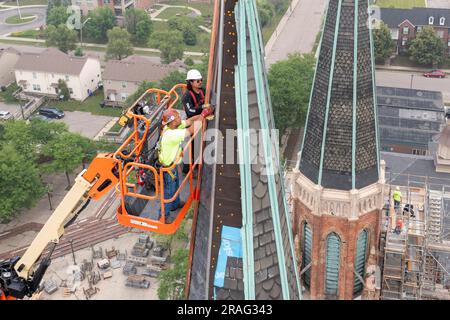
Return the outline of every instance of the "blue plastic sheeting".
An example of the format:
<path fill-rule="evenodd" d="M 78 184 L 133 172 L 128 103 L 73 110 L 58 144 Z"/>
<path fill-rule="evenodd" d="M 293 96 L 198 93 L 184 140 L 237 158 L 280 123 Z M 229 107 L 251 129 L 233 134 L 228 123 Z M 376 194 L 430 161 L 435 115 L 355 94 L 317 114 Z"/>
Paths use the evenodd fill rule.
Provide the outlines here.
<path fill-rule="evenodd" d="M 242 250 L 241 229 L 233 227 L 223 226 L 222 230 L 221 241 L 216 269 L 214 282 L 214 286 L 219 287 L 224 287 L 225 272 L 228 257 L 242 258 Z"/>

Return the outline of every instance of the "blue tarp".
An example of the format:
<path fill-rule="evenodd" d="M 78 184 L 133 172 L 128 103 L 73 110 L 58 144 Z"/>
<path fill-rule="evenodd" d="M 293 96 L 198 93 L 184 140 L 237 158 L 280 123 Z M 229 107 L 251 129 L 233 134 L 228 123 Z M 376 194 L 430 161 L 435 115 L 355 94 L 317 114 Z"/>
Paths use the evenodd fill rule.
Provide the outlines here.
<path fill-rule="evenodd" d="M 219 287 L 224 287 L 224 282 L 226 267 L 228 257 L 242 258 L 242 247 L 241 232 L 240 228 L 230 227 L 224 225 L 222 229 L 221 242 L 218 258 L 214 281 L 214 286 Z"/>

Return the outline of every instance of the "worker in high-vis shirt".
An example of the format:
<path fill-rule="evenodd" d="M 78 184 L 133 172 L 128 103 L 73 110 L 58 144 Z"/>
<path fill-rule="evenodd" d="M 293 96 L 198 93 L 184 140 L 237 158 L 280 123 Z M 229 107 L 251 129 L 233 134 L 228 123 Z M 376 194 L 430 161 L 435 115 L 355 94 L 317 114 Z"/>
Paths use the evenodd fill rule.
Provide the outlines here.
<path fill-rule="evenodd" d="M 402 195 L 400 189 L 398 185 L 393 193 L 394 208 L 396 209 L 400 207 Z"/>
<path fill-rule="evenodd" d="M 169 109 L 165 111 L 164 110 L 162 122 L 163 128 L 159 144 L 158 160 L 162 167 L 166 168 L 172 166 L 179 156 L 182 150 L 181 145 L 186 137 L 191 137 L 194 133 L 194 123 L 199 122 L 201 123 L 204 118 L 210 115 L 211 109 L 205 109 L 200 115 L 194 116 L 186 120 L 182 120 L 178 112 L 172 109 Z M 171 170 L 163 173 L 164 184 L 164 199 L 171 199 L 179 188 L 179 180 L 178 167 L 176 166 Z M 165 223 L 172 223 L 174 219 L 169 219 L 170 211 L 174 211 L 184 206 L 184 203 L 180 199 L 179 194 L 174 201 L 164 204 Z M 161 208 L 157 219 L 159 220 L 161 215 Z"/>

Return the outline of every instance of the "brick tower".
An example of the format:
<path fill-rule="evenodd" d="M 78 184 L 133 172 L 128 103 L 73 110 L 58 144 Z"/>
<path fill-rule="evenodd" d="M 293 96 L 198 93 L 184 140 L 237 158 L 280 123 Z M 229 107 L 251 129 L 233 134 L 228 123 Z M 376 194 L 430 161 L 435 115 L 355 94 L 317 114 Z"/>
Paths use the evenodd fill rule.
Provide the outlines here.
<path fill-rule="evenodd" d="M 312 299 L 351 299 L 361 293 L 368 265 L 376 264 L 377 260 L 384 179 L 384 165 L 380 164 L 377 126 L 372 41 L 368 20 L 368 0 L 330 0 L 321 42 L 320 51 L 311 95 L 302 148 L 291 184 L 294 207 L 293 219 L 297 258 L 303 285 L 307 288 Z"/>

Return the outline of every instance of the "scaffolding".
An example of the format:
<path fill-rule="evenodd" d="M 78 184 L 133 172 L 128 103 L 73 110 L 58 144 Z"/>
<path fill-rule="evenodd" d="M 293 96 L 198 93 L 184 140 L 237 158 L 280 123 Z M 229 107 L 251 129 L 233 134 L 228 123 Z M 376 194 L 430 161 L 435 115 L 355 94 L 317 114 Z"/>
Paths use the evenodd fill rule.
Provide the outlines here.
<path fill-rule="evenodd" d="M 450 243 L 447 239 L 448 235 L 448 219 L 450 208 L 450 182 L 446 185 L 438 185 L 426 177 L 407 175 L 399 180 L 399 176 L 388 172 L 387 177 L 388 188 L 386 188 L 384 213 L 386 218 L 382 226 L 382 237 L 380 243 L 380 251 L 383 257 L 380 266 L 382 270 L 382 286 L 381 299 L 386 300 L 450 299 Z M 402 203 L 399 207 L 394 208 L 392 192 L 398 185 L 402 194 Z M 403 225 L 400 233 L 396 228 L 400 220 Z M 401 185 L 392 184 L 392 181 L 402 181 Z"/>

